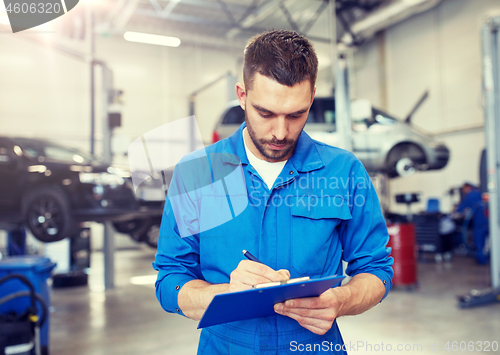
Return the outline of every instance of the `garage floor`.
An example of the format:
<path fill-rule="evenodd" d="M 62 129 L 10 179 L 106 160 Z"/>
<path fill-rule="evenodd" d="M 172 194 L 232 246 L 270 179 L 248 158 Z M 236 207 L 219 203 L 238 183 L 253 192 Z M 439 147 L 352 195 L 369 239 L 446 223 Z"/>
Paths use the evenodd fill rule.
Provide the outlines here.
<path fill-rule="evenodd" d="M 92 265 L 89 286 L 54 290 L 52 296 L 50 355 L 80 355 L 195 354 L 199 335 L 196 322 L 173 314 L 168 314 L 161 309 L 154 295 L 154 271 L 151 266 L 155 251 L 143 245 L 116 251 L 116 289 L 103 292 L 102 253 L 93 252 Z M 414 291 L 402 290 L 393 290 L 386 300 L 375 308 L 360 316 L 342 318 L 338 321 L 350 354 L 371 354 L 376 352 L 385 353 L 389 344 L 393 352 L 427 354 L 449 354 L 452 350 L 453 341 L 480 344 L 487 347 L 486 341 L 500 341 L 500 303 L 469 310 L 461 310 L 456 307 L 456 295 L 466 293 L 472 288 L 483 289 L 489 287 L 489 267 L 475 265 L 472 259 L 458 256 L 452 258 L 451 262 L 437 264 L 432 260 L 419 264 L 419 289 Z M 469 354 L 481 353 L 478 351 L 465 351 Z M 449 350 L 445 348 L 449 341 Z M 397 351 L 398 344 L 402 351 Z M 494 353 L 490 345 L 490 353 Z"/>

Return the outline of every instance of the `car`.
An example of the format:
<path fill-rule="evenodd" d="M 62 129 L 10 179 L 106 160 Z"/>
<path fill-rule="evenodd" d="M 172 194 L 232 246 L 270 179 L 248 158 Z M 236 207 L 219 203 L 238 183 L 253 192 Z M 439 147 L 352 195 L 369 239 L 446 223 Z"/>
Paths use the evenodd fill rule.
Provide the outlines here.
<path fill-rule="evenodd" d="M 140 218 L 148 218 L 162 214 L 159 206 L 146 206 L 136 196 L 128 173 L 104 163 L 87 153 L 46 140 L 17 137 L 0 136 L 0 228 L 11 229 L 22 225 L 27 226 L 35 237 L 44 242 L 58 241 L 73 234 L 79 222 L 91 221 L 100 222 L 110 221 L 117 222 Z"/>
<path fill-rule="evenodd" d="M 444 168 L 448 163 L 450 152 L 444 144 L 436 141 L 431 135 L 404 121 L 400 120 L 385 112 L 369 105 L 364 114 L 352 115 L 352 133 L 353 153 L 358 157 L 369 172 L 384 172 L 390 177 L 407 176 L 416 171 L 435 170 Z M 313 139 L 334 146 L 338 146 L 341 138 L 338 132 L 335 111 L 335 101 L 333 97 L 314 98 L 304 129 Z M 215 142 L 228 137 L 237 130 L 245 118 L 244 112 L 237 101 L 232 101 L 220 117 L 213 132 L 212 141 Z M 366 100 L 360 100 L 351 102 L 351 113 L 356 105 L 366 107 Z"/>
<path fill-rule="evenodd" d="M 146 218 L 142 217 L 112 223 L 116 231 L 123 234 L 127 234 L 135 241 L 141 243 L 145 243 L 152 248 L 156 249 L 159 237 L 159 230 L 161 222 L 161 213 L 163 209 L 169 184 L 173 174 L 174 166 L 163 170 L 161 174 L 153 173 L 134 169 L 132 173 L 140 183 L 137 187 L 135 194 L 141 206 L 145 206 L 152 210 L 157 211 Z M 119 167 L 124 170 L 126 167 Z"/>

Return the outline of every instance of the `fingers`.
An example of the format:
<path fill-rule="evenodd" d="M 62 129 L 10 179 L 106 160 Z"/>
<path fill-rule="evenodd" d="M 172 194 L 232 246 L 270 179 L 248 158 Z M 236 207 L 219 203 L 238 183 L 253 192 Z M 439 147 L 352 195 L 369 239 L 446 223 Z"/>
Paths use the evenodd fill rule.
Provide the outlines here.
<path fill-rule="evenodd" d="M 307 298 L 295 299 L 289 300 L 284 303 L 284 306 L 291 309 L 292 308 L 316 309 L 322 309 L 326 308 L 330 306 L 330 304 L 329 304 L 319 297 L 309 297 L 311 298 Z"/>
<path fill-rule="evenodd" d="M 319 309 L 296 308 L 292 308 L 275 306 L 275 311 L 280 314 L 291 317 L 295 319 L 313 319 L 324 320 L 328 322 L 334 322 L 336 314 L 334 310 L 329 308 Z"/>
<path fill-rule="evenodd" d="M 289 278 L 289 271 L 285 270 L 276 271 L 269 267 L 261 263 L 251 261 L 247 260 L 242 260 L 239 264 L 237 268 L 238 272 L 251 274 L 251 278 L 252 277 L 260 283 L 268 282 L 279 281 L 285 280 Z"/>
<path fill-rule="evenodd" d="M 260 263 L 247 260 L 242 260 L 237 267 L 230 275 L 230 292 L 248 289 L 257 284 L 286 280 L 290 278 L 290 273 L 286 270 L 282 270 L 276 271 L 265 265 Z"/>
<path fill-rule="evenodd" d="M 284 304 L 285 307 L 290 308 L 321 309 L 325 309 L 329 308 L 337 310 L 339 306 L 338 301 L 334 293 L 334 289 L 329 289 L 318 297 L 314 297 L 295 299 L 287 300 Z"/>
<path fill-rule="evenodd" d="M 295 319 L 301 326 L 317 334 L 323 335 L 331 328 L 336 317 L 336 314 L 334 310 L 330 308 L 320 309 L 294 308 L 289 308 L 278 303 L 275 307 L 275 311 L 279 314 Z"/>
<path fill-rule="evenodd" d="M 283 278 L 282 280 L 277 280 L 279 281 L 286 280 L 290 279 L 291 276 L 289 271 L 285 269 L 281 269 L 277 271 L 277 272 L 281 274 Z"/>
<path fill-rule="evenodd" d="M 317 334 L 324 334 L 332 327 L 333 323 L 337 317 L 339 308 L 338 301 L 331 289 L 326 291 L 318 297 L 295 299 L 289 300 L 283 303 L 279 303 L 275 305 L 275 309 L 276 313 L 295 319 L 301 326 Z"/>
<path fill-rule="evenodd" d="M 230 283 L 229 284 L 228 292 L 236 292 L 241 291 L 248 290 L 252 288 L 252 285 L 243 283 L 243 282 L 236 280 L 231 279 Z"/>

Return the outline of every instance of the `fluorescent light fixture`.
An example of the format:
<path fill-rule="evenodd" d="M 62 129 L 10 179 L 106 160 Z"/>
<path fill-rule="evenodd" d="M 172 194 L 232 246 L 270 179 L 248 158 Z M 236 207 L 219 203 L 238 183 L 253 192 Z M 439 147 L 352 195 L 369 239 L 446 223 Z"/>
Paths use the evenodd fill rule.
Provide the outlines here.
<path fill-rule="evenodd" d="M 173 47 L 178 47 L 181 42 L 179 38 L 160 35 L 156 35 L 143 33 L 133 32 L 128 31 L 124 35 L 124 39 L 128 41 L 133 42 L 149 44 L 166 46 Z"/>

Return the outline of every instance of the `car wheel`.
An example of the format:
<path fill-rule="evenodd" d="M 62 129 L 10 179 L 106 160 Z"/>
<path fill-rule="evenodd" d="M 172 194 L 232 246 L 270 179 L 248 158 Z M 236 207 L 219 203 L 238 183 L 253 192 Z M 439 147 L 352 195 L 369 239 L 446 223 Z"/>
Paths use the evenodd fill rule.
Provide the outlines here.
<path fill-rule="evenodd" d="M 144 229 L 144 224 L 142 224 L 140 229 L 129 234 L 129 235 L 131 238 L 133 240 L 138 243 L 140 243 L 144 242 L 144 234 L 145 236 Z"/>
<path fill-rule="evenodd" d="M 144 221 L 143 219 L 134 219 L 130 220 L 121 222 L 114 222 L 113 225 L 116 231 L 120 233 L 127 234 L 132 234 L 139 230 L 143 225 Z"/>
<path fill-rule="evenodd" d="M 160 229 L 161 220 L 159 219 L 154 219 L 151 223 L 147 228 L 142 236 L 142 240 L 151 247 L 153 248 L 157 248 L 159 239 Z"/>
<path fill-rule="evenodd" d="M 39 240 L 43 242 L 53 242 L 61 240 L 71 235 L 75 228 L 75 224 L 72 217 L 70 205 L 64 192 L 60 189 L 56 187 L 42 187 L 33 191 L 29 192 L 23 201 L 23 213 L 28 227 L 34 236 Z"/>
<path fill-rule="evenodd" d="M 398 175 L 402 177 L 409 176 L 415 173 L 416 169 L 415 171 L 414 163 L 410 158 L 406 157 L 401 159 L 395 164 L 395 169 Z"/>
<path fill-rule="evenodd" d="M 129 234 L 130 238 L 139 243 L 145 242 L 146 234 L 149 228 L 153 222 L 155 220 L 152 218 L 146 218 L 142 219 L 137 219 L 137 229 L 130 233 Z"/>
<path fill-rule="evenodd" d="M 411 175 L 426 163 L 426 158 L 422 149 L 415 144 L 409 143 L 403 143 L 405 144 L 400 144 L 392 148 L 388 155 L 386 165 L 386 170 L 390 178 L 399 176 L 403 177 Z"/>

